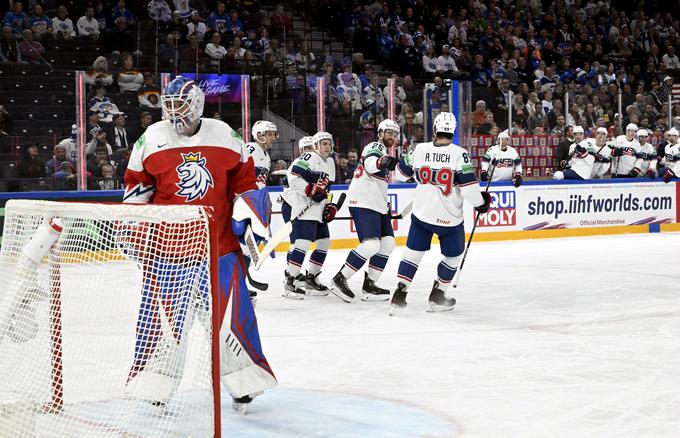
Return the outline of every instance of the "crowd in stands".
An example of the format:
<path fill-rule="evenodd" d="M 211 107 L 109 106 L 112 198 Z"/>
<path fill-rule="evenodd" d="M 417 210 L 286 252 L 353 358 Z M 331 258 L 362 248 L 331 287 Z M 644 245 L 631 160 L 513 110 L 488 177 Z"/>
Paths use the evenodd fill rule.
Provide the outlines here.
<path fill-rule="evenodd" d="M 160 91 L 159 76 L 150 71 L 242 72 L 265 78 L 263 89 L 292 100 L 294 111 L 304 111 L 314 102 L 318 75 L 326 78 L 329 116 L 332 121 L 351 120 L 350 135 L 342 124 L 329 123 L 329 128 L 339 141 L 339 181 L 347 181 L 354 172 L 356 148 L 375 138 L 375 127 L 385 117 L 390 103 L 386 78 L 394 77 L 396 118 L 402 128 L 402 142 L 408 145 L 424 140 L 422 104 L 423 82 L 434 83 L 432 112 L 447 111 L 448 80 L 470 80 L 473 86 L 472 133 L 496 135 L 508 127 L 512 134 L 565 134 L 568 126 L 582 125 L 586 136 L 594 137 L 598 127 L 607 129 L 610 137 L 622 134 L 622 128 L 631 122 L 659 137 L 672 125 L 680 129 L 680 104 L 667 105 L 674 81 L 680 80 L 678 5 L 654 1 L 621 4 L 608 0 L 472 0 L 461 2 L 413 0 L 407 1 L 302 1 L 265 8 L 258 2 L 159 0 L 136 2 L 96 0 L 91 2 L 15 1 L 4 15 L 0 51 L 0 63 L 43 65 L 53 41 L 87 41 L 99 47 L 99 56 L 92 56 L 85 78 L 88 88 L 88 169 L 94 178 L 111 172 L 104 161 L 113 165 L 113 175 L 122 175 L 127 152 L 148 123 L 159 120 Z M 345 41 L 345 56 L 334 56 L 326 50 L 313 50 L 308 33 L 293 29 L 293 14 Z M 31 160 L 30 142 L 23 142 L 25 166 L 17 166 L 17 174 L 34 175 L 39 167 Z M 138 107 L 139 111 L 126 115 L 119 105 L 121 99 Z M 9 123 L 0 122 L 0 129 L 10 136 Z M 105 161 L 95 156 L 104 149 L 109 153 Z M 55 175 L 58 159 L 55 152 L 51 175 Z M 139 44 L 150 39 L 157 39 L 157 45 Z M 7 113 L 5 120 L 12 120 L 11 109 Z"/>

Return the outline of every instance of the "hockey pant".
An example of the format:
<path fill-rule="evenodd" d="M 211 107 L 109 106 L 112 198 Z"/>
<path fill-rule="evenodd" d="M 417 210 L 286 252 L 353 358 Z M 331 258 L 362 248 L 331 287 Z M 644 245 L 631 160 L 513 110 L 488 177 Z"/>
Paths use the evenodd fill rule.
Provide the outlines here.
<path fill-rule="evenodd" d="M 152 266 L 144 269 L 143 289 L 136 330 L 136 341 L 133 365 L 130 371 L 126 391 L 142 399 L 164 402 L 172 396 L 179 385 L 186 356 L 188 334 L 193 324 L 195 308 L 202 310 L 196 314 L 206 316 L 200 322 L 206 331 L 211 330 L 212 324 L 208 317 L 210 289 L 207 265 L 186 266 L 156 260 Z M 255 393 L 276 385 L 276 380 L 262 352 L 256 320 L 245 282 L 243 258 L 237 253 L 230 253 L 219 258 L 219 279 L 220 306 L 217 310 L 221 322 L 220 339 L 220 360 L 222 380 L 232 396 L 239 397 Z"/>

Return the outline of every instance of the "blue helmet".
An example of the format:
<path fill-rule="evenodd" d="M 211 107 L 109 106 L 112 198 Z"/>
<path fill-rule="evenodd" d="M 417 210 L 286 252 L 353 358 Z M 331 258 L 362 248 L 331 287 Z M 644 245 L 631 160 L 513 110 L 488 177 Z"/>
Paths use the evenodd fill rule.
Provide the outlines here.
<path fill-rule="evenodd" d="M 187 133 L 188 128 L 195 122 L 199 120 L 203 113 L 205 96 L 203 92 L 195 81 L 178 75 L 175 79 L 168 83 L 163 91 L 161 98 L 163 119 L 170 121 L 179 133 Z"/>

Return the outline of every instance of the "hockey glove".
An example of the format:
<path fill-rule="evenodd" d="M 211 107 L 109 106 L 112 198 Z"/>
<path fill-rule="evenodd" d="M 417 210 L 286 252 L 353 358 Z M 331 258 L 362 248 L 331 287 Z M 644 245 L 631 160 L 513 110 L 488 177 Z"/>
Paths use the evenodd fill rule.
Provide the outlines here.
<path fill-rule="evenodd" d="M 391 171 L 393 171 L 398 163 L 398 159 L 388 155 L 387 155 L 380 157 L 377 161 L 377 165 L 378 169 L 387 169 Z"/>
<path fill-rule="evenodd" d="M 322 214 L 322 219 L 324 223 L 328 223 L 332 221 L 335 217 L 337 213 L 338 209 L 337 205 L 333 203 L 327 203 L 324 207 Z"/>
<path fill-rule="evenodd" d="M 523 181 L 522 175 L 520 173 L 516 173 L 513 178 L 512 181 L 515 187 L 520 187 Z"/>
<path fill-rule="evenodd" d="M 487 171 L 483 170 L 482 170 L 480 174 L 480 180 L 483 182 L 487 182 L 489 179 L 489 175 Z"/>
<path fill-rule="evenodd" d="M 583 155 L 588 153 L 587 152 L 586 148 L 580 145 L 576 145 L 574 151 L 576 155 L 580 157 L 585 156 Z"/>
<path fill-rule="evenodd" d="M 635 168 L 631 170 L 628 175 L 632 177 L 637 177 L 639 175 L 640 171 L 639 169 Z"/>
<path fill-rule="evenodd" d="M 646 171 L 646 176 L 652 179 L 656 178 L 657 175 L 655 170 L 651 169 L 650 169 Z"/>
<path fill-rule="evenodd" d="M 559 166 L 560 164 L 560 169 L 564 170 L 565 169 L 568 167 L 568 162 L 565 160 L 561 160 Z"/>
<path fill-rule="evenodd" d="M 328 194 L 325 186 L 321 186 L 317 184 L 309 184 L 305 190 L 306 195 L 314 201 L 316 202 L 320 202 L 327 198 Z"/>
<path fill-rule="evenodd" d="M 611 156 L 614 157 L 622 156 L 622 149 L 620 148 L 615 148 L 611 150 Z"/>
<path fill-rule="evenodd" d="M 669 183 L 676 175 L 675 174 L 672 170 L 668 169 L 667 169 L 663 176 L 663 179 L 665 183 Z"/>
<path fill-rule="evenodd" d="M 491 196 L 488 192 L 484 191 L 485 192 L 481 192 L 482 197 L 484 201 L 485 202 L 481 205 L 474 208 L 478 213 L 482 214 L 486 213 L 489 209 L 491 201 Z"/>
<path fill-rule="evenodd" d="M 496 166 L 498 163 L 498 159 L 494 157 L 495 158 L 492 158 L 490 162 L 492 166 Z"/>

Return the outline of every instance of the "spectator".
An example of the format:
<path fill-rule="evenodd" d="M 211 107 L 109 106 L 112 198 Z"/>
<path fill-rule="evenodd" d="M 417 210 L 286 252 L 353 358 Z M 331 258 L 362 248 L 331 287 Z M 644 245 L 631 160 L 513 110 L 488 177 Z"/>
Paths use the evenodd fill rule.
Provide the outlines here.
<path fill-rule="evenodd" d="M 485 123 L 486 119 L 486 102 L 482 100 L 478 100 L 475 105 L 475 110 L 472 114 L 472 125 L 473 129 L 477 129 L 481 125 Z"/>
<path fill-rule="evenodd" d="M 529 132 L 533 132 L 538 126 L 543 128 L 546 123 L 546 115 L 542 103 L 538 97 L 538 93 L 532 91 L 529 95 L 529 99 L 526 105 L 526 117 L 525 126 Z"/>
<path fill-rule="evenodd" d="M 450 73 L 458 71 L 455 61 L 449 55 L 449 45 L 443 45 L 441 55 L 437 59 L 436 66 L 437 64 L 437 75 L 450 75 Z"/>
<path fill-rule="evenodd" d="M 140 115 L 140 124 L 138 129 L 129 132 L 128 139 L 133 142 L 136 142 L 145 132 L 148 127 L 153 123 L 153 119 L 151 113 L 148 111 L 142 111 Z"/>
<path fill-rule="evenodd" d="M 107 138 L 111 139 L 114 153 L 119 149 L 123 148 L 126 149 L 132 149 L 134 142 L 133 138 L 129 134 L 125 126 L 126 122 L 126 116 L 122 113 L 113 114 L 113 125 L 109 133 L 107 133 Z"/>
<path fill-rule="evenodd" d="M 362 92 L 362 99 L 363 105 L 365 109 L 371 109 L 375 104 L 375 111 L 382 111 L 385 106 L 385 99 L 381 89 L 380 89 L 378 85 L 379 77 L 376 73 L 373 73 L 370 78 L 370 84 L 364 88 Z"/>
<path fill-rule="evenodd" d="M 238 60 L 243 58 L 245 54 L 246 50 L 242 47 L 241 46 L 241 38 L 237 36 L 234 36 L 231 48 L 233 52 L 233 58 Z M 293 64 L 294 66 L 294 61 Z"/>
<path fill-rule="evenodd" d="M 185 0 L 173 0 L 175 8 L 175 10 L 173 14 L 184 20 L 188 20 L 191 16 L 192 10 L 190 6 L 190 2 Z"/>
<path fill-rule="evenodd" d="M 347 155 L 348 161 L 347 168 L 347 172 L 351 175 L 353 175 L 359 163 L 358 162 L 359 154 L 357 149 L 353 148 L 351 148 L 348 153 Z"/>
<path fill-rule="evenodd" d="M 136 22 L 136 16 L 130 10 L 126 8 L 126 0 L 119 0 L 117 4 L 112 8 L 112 12 L 111 17 L 114 23 L 120 18 L 124 19 L 127 26 L 133 26 Z"/>
<path fill-rule="evenodd" d="M 28 27 L 28 18 L 27 14 L 23 11 L 23 7 L 21 1 L 14 1 L 12 5 L 12 10 L 7 12 L 6 13 L 3 20 L 3 27 L 6 26 L 10 27 L 12 31 L 16 38 L 20 38 L 23 30 Z"/>
<path fill-rule="evenodd" d="M 0 62 L 7 63 L 14 63 L 21 62 L 22 58 L 16 41 L 13 36 L 13 29 L 7 25 L 2 28 L 2 35 L 0 39 Z"/>
<path fill-rule="evenodd" d="M 199 46 L 198 42 L 198 38 L 196 34 L 192 34 L 189 38 L 189 44 L 181 50 L 181 58 L 187 66 L 196 66 L 197 63 L 199 67 L 202 67 L 205 54 L 204 50 Z"/>
<path fill-rule="evenodd" d="M 108 61 L 104 56 L 99 56 L 94 61 L 92 65 L 85 73 L 84 80 L 87 85 L 91 87 L 96 83 L 101 84 L 106 87 L 113 85 L 113 75 L 109 72 Z"/>
<path fill-rule="evenodd" d="M 220 44 L 221 40 L 221 34 L 218 32 L 214 32 L 211 38 L 211 42 L 206 45 L 205 52 L 211 59 L 211 65 L 215 66 L 219 66 L 220 60 L 223 59 L 227 52 L 227 50 Z"/>
<path fill-rule="evenodd" d="M 170 33 L 166 35 L 164 42 L 159 45 L 158 54 L 159 61 L 163 61 L 167 63 L 174 63 L 177 58 L 177 54 L 178 50 L 177 40 L 175 34 Z"/>
<path fill-rule="evenodd" d="M 94 9 L 91 5 L 86 7 L 85 15 L 81 17 L 77 20 L 77 27 L 79 36 L 93 39 L 98 39 L 100 35 L 100 26 L 98 21 L 94 17 Z"/>
<path fill-rule="evenodd" d="M 116 190 L 120 188 L 120 183 L 116 177 L 115 168 L 112 164 L 108 163 L 104 163 L 100 168 L 101 174 L 101 178 L 97 182 L 100 190 Z"/>
<path fill-rule="evenodd" d="M 353 173 L 349 171 L 348 162 L 348 158 L 344 155 L 340 155 L 338 161 L 338 168 L 336 172 L 336 184 L 350 184 L 353 177 Z"/>
<path fill-rule="evenodd" d="M 29 29 L 25 29 L 22 34 L 24 39 L 18 44 L 18 48 L 21 55 L 22 61 L 34 64 L 40 64 L 44 62 L 44 58 L 41 55 L 45 53 L 45 49 L 41 43 L 33 40 L 33 32 Z"/>
<path fill-rule="evenodd" d="M 561 163 L 566 162 L 568 163 L 570 159 L 570 153 L 569 149 L 574 142 L 573 126 L 566 126 L 563 131 L 564 137 L 560 142 L 557 147 L 555 159 L 556 159 L 556 167 L 560 167 Z M 560 122 L 564 123 L 564 117 L 559 115 L 558 120 L 558 127 Z M 556 134 L 561 133 L 554 130 L 553 129 L 553 133 Z"/>
<path fill-rule="evenodd" d="M 53 30 L 52 21 L 45 15 L 44 15 L 42 6 L 39 3 L 34 6 L 32 14 L 28 21 L 28 26 L 32 31 L 36 40 L 40 40 L 46 35 L 52 35 Z"/>
<path fill-rule="evenodd" d="M 54 157 L 46 163 L 46 176 L 51 177 L 61 170 L 62 163 L 66 162 L 70 162 L 66 157 L 67 153 L 66 148 L 61 142 L 54 146 Z"/>
<path fill-rule="evenodd" d="M 76 176 L 76 167 L 71 161 L 65 161 L 60 164 L 59 170 L 52 176 L 55 178 L 64 182 L 67 189 L 76 189 L 77 185 Z"/>
<path fill-rule="evenodd" d="M 672 71 L 676 70 L 680 70 L 680 60 L 675 53 L 675 49 L 673 45 L 669 44 L 667 47 L 667 53 L 663 55 L 662 60 L 663 64 L 665 65 L 667 70 L 671 70 Z"/>
<path fill-rule="evenodd" d="M 225 24 L 227 30 L 232 36 L 240 38 L 243 34 L 244 28 L 243 24 L 239 18 L 238 10 L 232 9 L 229 14 L 229 18 Z"/>
<path fill-rule="evenodd" d="M 96 81 L 93 88 L 93 95 L 89 98 L 88 103 L 88 109 L 97 110 L 94 107 L 101 103 L 110 102 L 110 98 L 106 95 L 107 91 L 106 85 L 102 82 Z"/>
<path fill-rule="evenodd" d="M 425 53 L 422 58 L 422 62 L 423 68 L 425 73 L 429 75 L 433 75 L 437 73 L 437 58 L 434 49 L 433 45 L 428 45 Z"/>
<path fill-rule="evenodd" d="M 105 34 L 106 50 L 114 55 L 118 55 L 124 52 L 133 53 L 135 52 L 135 41 L 127 29 L 127 24 L 125 18 L 119 17 L 114 21 L 115 29 Z"/>
<path fill-rule="evenodd" d="M 280 159 L 273 163 L 273 169 L 272 167 L 273 172 L 269 174 L 267 182 L 267 186 L 280 186 L 286 177 L 285 173 L 283 174 L 274 174 L 274 172 L 285 172 L 288 166 L 285 160 Z"/>
<path fill-rule="evenodd" d="M 247 50 L 251 50 L 255 54 L 260 55 L 264 52 L 262 40 L 258 38 L 257 30 L 251 28 L 248 32 L 247 37 L 242 38 L 241 46 Z"/>
<path fill-rule="evenodd" d="M 52 27 L 54 30 L 54 36 L 57 38 L 68 40 L 76 36 L 76 34 L 72 20 L 68 16 L 68 12 L 66 6 L 60 5 L 57 10 L 57 14 L 52 20 Z"/>
<path fill-rule="evenodd" d="M 275 6 L 273 14 L 270 20 L 270 25 L 272 36 L 276 37 L 281 34 L 285 32 L 290 33 L 292 29 L 290 21 L 288 17 L 285 12 L 283 4 L 280 3 Z"/>
<path fill-rule="evenodd" d="M 167 0 L 151 0 L 147 6 L 148 16 L 153 20 L 162 23 L 169 23 L 172 19 L 172 11 L 166 1 Z"/>
<path fill-rule="evenodd" d="M 46 171 L 45 164 L 39 157 L 38 148 L 34 142 L 27 143 L 22 152 L 22 155 L 17 165 L 16 172 L 16 178 L 42 178 L 47 176 Z"/>
<path fill-rule="evenodd" d="M 216 10 L 211 13 L 208 18 L 207 24 L 209 29 L 214 32 L 217 32 L 221 34 L 228 32 L 227 23 L 230 19 L 230 15 L 226 13 L 226 7 L 224 1 L 219 1 L 217 4 Z"/>
<path fill-rule="evenodd" d="M 128 53 L 123 53 L 121 60 L 121 69 L 116 77 L 116 81 L 119 88 L 122 93 L 129 92 L 133 92 L 137 93 L 144 83 L 144 79 L 142 73 L 134 67 L 134 61 L 132 55 Z"/>
<path fill-rule="evenodd" d="M 199 40 L 203 40 L 207 31 L 207 25 L 202 21 L 198 11 L 193 11 L 191 15 L 191 19 L 187 24 L 188 33 L 187 31 L 187 40 L 190 35 L 195 33 L 198 37 Z"/>
<path fill-rule="evenodd" d="M 107 150 L 106 146 L 98 146 L 94 151 L 94 156 L 87 160 L 86 168 L 89 173 L 93 176 L 97 178 L 102 178 L 102 167 L 105 165 L 111 165 L 110 159 L 110 155 Z M 103 133 L 104 137 L 107 134 Z"/>

